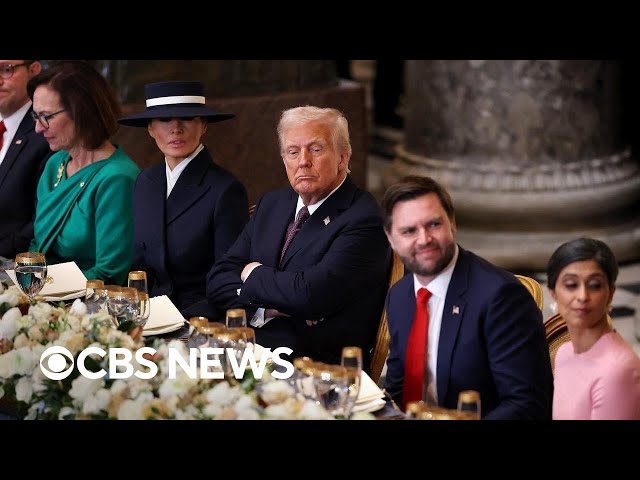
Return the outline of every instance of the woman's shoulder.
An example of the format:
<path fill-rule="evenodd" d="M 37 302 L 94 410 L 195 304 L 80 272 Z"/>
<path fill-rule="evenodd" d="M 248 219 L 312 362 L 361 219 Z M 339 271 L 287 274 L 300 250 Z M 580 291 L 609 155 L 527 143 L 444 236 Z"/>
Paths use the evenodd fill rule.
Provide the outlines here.
<path fill-rule="evenodd" d="M 115 151 L 107 161 L 102 169 L 102 173 L 105 175 L 113 175 L 128 176 L 135 179 L 140 172 L 140 169 L 127 153 L 118 146 Z"/>

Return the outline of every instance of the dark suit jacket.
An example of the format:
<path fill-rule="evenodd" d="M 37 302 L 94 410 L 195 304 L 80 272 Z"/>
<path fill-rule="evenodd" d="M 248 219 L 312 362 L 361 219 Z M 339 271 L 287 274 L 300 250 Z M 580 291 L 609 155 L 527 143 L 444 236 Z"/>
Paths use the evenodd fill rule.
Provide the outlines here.
<path fill-rule="evenodd" d="M 206 147 L 190 162 L 181 175 L 167 200 L 165 162 L 145 169 L 138 177 L 134 192 L 134 211 L 135 235 L 133 268 L 147 271 L 149 296 L 168 295 L 180 311 L 201 301 L 206 304 L 205 289 L 206 275 L 213 263 L 223 255 L 236 239 L 248 219 L 248 201 L 245 187 L 230 173 L 214 163 Z M 206 314 L 206 310 L 198 313 Z"/>
<path fill-rule="evenodd" d="M 493 265 L 472 253 L 461 248 L 446 296 L 438 347 L 436 380 L 439 406 L 456 409 L 458 392 L 469 389 L 480 392 L 482 417 L 496 419 L 551 419 L 553 380 L 541 313 L 528 291 L 513 275 Z M 385 387 L 399 405 L 402 397 L 404 363 L 407 342 L 415 311 L 414 274 L 408 274 L 391 288 L 386 302 L 391 342 L 386 375 Z"/>
<path fill-rule="evenodd" d="M 14 258 L 17 253 L 28 250 L 29 244 L 33 236 L 33 220 L 35 212 L 36 196 L 36 188 L 45 164 L 52 153 L 47 142 L 42 135 L 35 132 L 35 122 L 31 116 L 31 107 L 20 124 L 3 161 L 0 166 L 0 255 L 9 258 Z"/>
<path fill-rule="evenodd" d="M 246 307 L 248 320 L 258 306 L 277 309 L 291 317 L 277 317 L 256 331 L 257 342 L 266 347 L 286 346 L 294 350 L 293 356 L 307 355 L 317 360 L 339 364 L 343 345 L 361 346 L 366 368 L 379 322 L 388 282 L 391 254 L 383 229 L 379 207 L 371 194 L 356 187 L 349 177 L 307 220 L 291 243 L 284 257 L 282 268 L 277 268 L 288 224 L 293 221 L 298 194 L 290 188 L 267 193 L 259 201 L 249 222 L 227 254 L 214 265 L 207 278 L 207 297 L 221 310 L 234 307 Z M 264 264 L 253 270 L 244 284 L 239 277 L 244 266 L 254 260 Z M 306 324 L 305 319 L 323 320 L 312 326 Z"/>

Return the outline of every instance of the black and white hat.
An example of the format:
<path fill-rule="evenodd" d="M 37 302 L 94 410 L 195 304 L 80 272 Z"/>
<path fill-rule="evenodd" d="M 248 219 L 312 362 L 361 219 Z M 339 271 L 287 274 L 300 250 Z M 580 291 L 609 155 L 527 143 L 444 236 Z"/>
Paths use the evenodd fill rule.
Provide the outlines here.
<path fill-rule="evenodd" d="M 207 107 L 202 83 L 193 81 L 165 81 L 145 85 L 146 105 L 146 111 L 118 119 L 119 123 L 127 126 L 146 127 L 151 119 L 158 118 L 182 118 L 205 117 L 210 123 L 222 121 L 233 118 L 235 114 L 217 112 Z"/>

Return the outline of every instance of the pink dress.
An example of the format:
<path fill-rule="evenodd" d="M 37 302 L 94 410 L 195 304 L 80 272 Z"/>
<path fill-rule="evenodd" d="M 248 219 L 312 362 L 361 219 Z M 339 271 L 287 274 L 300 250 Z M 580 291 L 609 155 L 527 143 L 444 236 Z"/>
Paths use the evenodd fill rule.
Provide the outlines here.
<path fill-rule="evenodd" d="M 640 420 L 640 359 L 630 345 L 617 332 L 609 332 L 601 337 L 588 351 L 576 354 L 570 341 L 560 347 L 556 355 L 554 376 L 553 419 L 568 420 L 602 419 L 615 420 Z"/>

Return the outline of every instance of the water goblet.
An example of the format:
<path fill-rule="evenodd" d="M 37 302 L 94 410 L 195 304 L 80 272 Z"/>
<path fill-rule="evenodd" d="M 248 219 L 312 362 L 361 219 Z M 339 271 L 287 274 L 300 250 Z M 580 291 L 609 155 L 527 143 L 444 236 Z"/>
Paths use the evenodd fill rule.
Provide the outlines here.
<path fill-rule="evenodd" d="M 324 408 L 332 415 L 336 418 L 346 418 L 345 411 L 345 407 L 348 401 L 350 381 L 347 375 L 346 368 L 342 366 L 327 364 L 316 362 L 313 368 L 313 373 L 314 385 L 317 399 Z"/>
<path fill-rule="evenodd" d="M 227 328 L 247 327 L 246 313 L 244 309 L 238 308 L 233 309 L 228 309 L 226 312 L 226 324 Z"/>
<path fill-rule="evenodd" d="M 86 284 L 85 299 L 85 304 L 87 308 L 87 312 L 91 314 L 99 312 L 102 308 L 103 303 L 105 299 L 101 294 L 104 288 L 104 281 L 95 279 L 97 280 L 87 280 Z"/>
<path fill-rule="evenodd" d="M 150 302 L 149 295 L 145 292 L 137 290 L 138 305 L 138 313 L 136 319 L 133 321 L 138 325 L 144 327 L 149 319 L 150 313 Z"/>
<path fill-rule="evenodd" d="M 147 280 L 147 275 L 145 271 L 130 271 L 128 274 L 128 287 L 134 288 L 141 292 L 148 293 Z"/>
<path fill-rule="evenodd" d="M 346 369 L 346 373 L 349 383 L 349 390 L 347 399 L 345 404 L 344 415 L 348 420 L 359 395 L 360 389 L 362 370 L 362 348 L 355 346 L 347 346 L 342 349 L 341 364 Z"/>
<path fill-rule="evenodd" d="M 479 420 L 481 417 L 481 401 L 479 392 L 474 390 L 465 390 L 460 392 L 458 396 L 457 411 L 466 417 Z"/>
<path fill-rule="evenodd" d="M 108 311 L 114 319 L 115 323 L 118 327 L 124 323 L 129 321 L 133 321 L 138 314 L 139 305 L 138 302 L 137 290 L 133 288 L 127 287 L 110 286 L 107 292 L 108 297 L 107 302 Z"/>
<path fill-rule="evenodd" d="M 18 254 L 15 259 L 15 273 L 18 286 L 21 290 L 29 299 L 30 303 L 34 303 L 35 296 L 39 294 L 46 282 L 47 278 L 47 265 L 45 255 L 40 252 L 24 252 Z"/>

